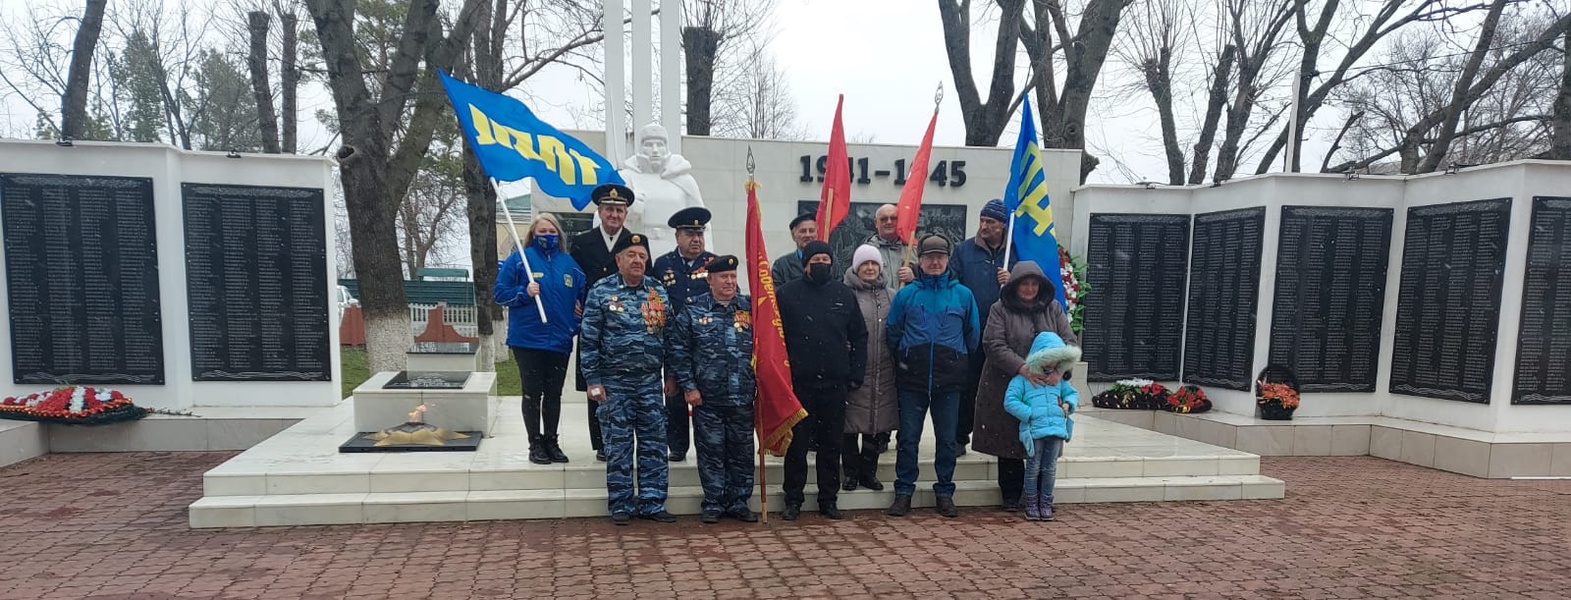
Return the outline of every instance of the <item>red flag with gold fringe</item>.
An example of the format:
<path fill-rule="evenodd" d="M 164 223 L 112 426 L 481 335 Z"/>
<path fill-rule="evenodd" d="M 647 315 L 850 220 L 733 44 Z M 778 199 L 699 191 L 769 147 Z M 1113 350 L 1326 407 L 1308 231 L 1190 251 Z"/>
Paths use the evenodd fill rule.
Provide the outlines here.
<path fill-rule="evenodd" d="M 755 424 L 761 452 L 783 457 L 791 442 L 793 426 L 807 415 L 794 393 L 770 267 L 770 261 L 763 238 L 760 209 L 756 191 L 759 185 L 750 178 L 746 185 L 747 196 L 746 249 L 747 264 L 752 268 L 748 280 L 752 297 L 754 349 L 754 363 L 757 385 L 755 405 Z"/>

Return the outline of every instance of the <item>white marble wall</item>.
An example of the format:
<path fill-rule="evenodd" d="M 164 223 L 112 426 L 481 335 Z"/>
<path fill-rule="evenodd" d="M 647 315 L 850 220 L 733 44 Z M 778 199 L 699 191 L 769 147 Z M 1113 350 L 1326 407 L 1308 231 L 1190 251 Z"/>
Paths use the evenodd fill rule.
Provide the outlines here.
<path fill-rule="evenodd" d="M 141 406 L 180 410 L 197 406 L 327 406 L 339 401 L 341 368 L 336 350 L 339 342 L 337 326 L 330 326 L 332 382 L 195 382 L 192 378 L 184 230 L 181 188 L 182 182 L 319 188 L 324 190 L 324 212 L 331 219 L 332 162 L 319 157 L 245 155 L 237 159 L 213 152 L 189 152 L 158 144 L 76 142 L 73 147 L 60 147 L 49 141 L 0 140 L 0 172 L 143 177 L 153 179 L 164 363 L 164 385 L 105 385 L 125 392 Z M 0 396 L 33 393 L 49 386 L 15 383 L 11 360 L 0 360 Z M 329 225 L 326 251 L 328 308 L 336 303 L 332 266 L 337 262 L 333 236 Z M 0 319 L 0 349 L 8 356 L 11 350 L 9 319 Z M 8 297 L 6 278 L 0 277 L 0 301 Z M 0 243 L 0 266 L 5 248 Z M 329 324 L 336 321 L 329 313 Z"/>
<path fill-rule="evenodd" d="M 1277 254 L 1277 238 L 1283 205 L 1386 207 L 1394 209 L 1376 391 L 1371 393 L 1308 393 L 1296 414 L 1306 416 L 1384 416 L 1496 432 L 1571 432 L 1571 406 L 1527 406 L 1510 404 L 1522 304 L 1521 280 L 1524 275 L 1533 196 L 1571 194 L 1571 164 L 1546 161 L 1522 161 L 1471 168 L 1453 175 L 1435 174 L 1410 177 L 1364 176 L 1353 182 L 1340 175 L 1312 174 L 1274 174 L 1231 181 L 1216 187 L 1085 186 L 1074 190 L 1075 221 L 1084 223 L 1093 213 L 1149 213 L 1196 214 L 1256 206 L 1266 206 L 1254 353 L 1254 372 L 1267 365 Z M 1499 198 L 1513 198 L 1505 274 L 1506 285 L 1501 298 L 1491 399 L 1488 405 L 1389 393 L 1406 219 L 1408 207 Z M 1218 410 L 1239 414 L 1254 413 L 1251 392 L 1207 389 Z M 1070 251 L 1083 255 L 1087 247 L 1086 235 L 1071 239 Z"/>

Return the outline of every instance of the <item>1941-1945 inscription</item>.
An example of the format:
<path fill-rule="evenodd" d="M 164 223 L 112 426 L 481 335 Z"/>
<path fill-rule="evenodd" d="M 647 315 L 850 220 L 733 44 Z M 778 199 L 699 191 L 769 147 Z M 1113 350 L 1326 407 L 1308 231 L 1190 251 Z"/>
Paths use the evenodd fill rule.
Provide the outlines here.
<path fill-rule="evenodd" d="M 164 384 L 164 369 L 152 179 L 142 178 L 41 174 L 0 174 L 0 218 L 4 226 L 13 376 L 14 384 L 72 383 Z"/>
<path fill-rule="evenodd" d="M 331 352 L 326 281 L 325 220 L 322 189 L 266 187 L 185 183 L 182 187 L 194 381 L 331 381 Z"/>

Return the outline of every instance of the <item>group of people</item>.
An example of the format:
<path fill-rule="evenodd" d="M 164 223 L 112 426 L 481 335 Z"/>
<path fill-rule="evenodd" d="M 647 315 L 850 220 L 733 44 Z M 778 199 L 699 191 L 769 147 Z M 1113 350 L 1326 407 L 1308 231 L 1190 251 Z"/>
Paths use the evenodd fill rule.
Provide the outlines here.
<path fill-rule="evenodd" d="M 896 235 L 896 207 L 887 204 L 876 211 L 876 234 L 855 250 L 850 265 L 839 265 L 810 213 L 789 223 L 796 249 L 776 259 L 772 269 L 794 391 L 808 415 L 795 426 L 785 461 L 783 519 L 799 519 L 805 500 L 808 453 L 816 453 L 817 509 L 825 518 L 842 519 L 837 493 L 862 487 L 882 491 L 877 462 L 897 430 L 893 517 L 909 514 L 919 472 L 918 454 L 924 426 L 930 418 L 935 431 L 936 511 L 955 518 L 955 461 L 968 447 L 997 457 L 1004 509 L 1021 510 L 1032 520 L 1052 517 L 1054 464 L 1073 428 L 1069 418 L 1079 402 L 1065 372 L 1079 358 L 1078 340 L 1041 267 L 1027 260 L 1007 268 L 1003 234 L 1009 218 L 1001 201 L 992 200 L 983 208 L 976 236 L 956 244 L 933 233 L 911 246 Z M 509 308 L 508 341 L 520 370 L 532 463 L 568 462 L 556 439 L 567 363 L 577 336 L 578 387 L 590 399 L 590 435 L 597 459 L 607 462 L 608 512 L 618 526 L 637 518 L 674 522 L 666 507 L 668 466 L 695 448 L 703 492 L 702 521 L 711 524 L 725 517 L 751 522 L 759 518 L 749 507 L 754 483 L 752 299 L 738 291 L 736 256 L 715 256 L 705 248 L 704 229 L 712 215 L 702 207 L 685 208 L 669 219 L 678 247 L 651 262 L 648 239 L 623 227 L 634 191 L 611 183 L 593 191 L 599 223 L 563 248 L 560 223 L 550 214 L 538 214 L 521 241 L 524 249 L 505 260 L 495 286 L 495 300 Z"/>

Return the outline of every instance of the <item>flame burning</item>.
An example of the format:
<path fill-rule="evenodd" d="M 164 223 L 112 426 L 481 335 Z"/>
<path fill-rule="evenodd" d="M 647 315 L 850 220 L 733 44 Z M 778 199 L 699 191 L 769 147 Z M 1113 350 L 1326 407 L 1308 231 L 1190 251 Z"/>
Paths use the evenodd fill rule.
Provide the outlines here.
<path fill-rule="evenodd" d="M 422 403 L 409 413 L 408 414 L 408 422 L 413 423 L 422 423 L 422 415 L 427 409 L 426 405 L 423 400 Z"/>

